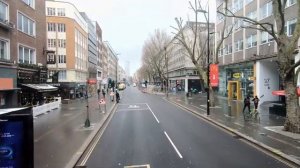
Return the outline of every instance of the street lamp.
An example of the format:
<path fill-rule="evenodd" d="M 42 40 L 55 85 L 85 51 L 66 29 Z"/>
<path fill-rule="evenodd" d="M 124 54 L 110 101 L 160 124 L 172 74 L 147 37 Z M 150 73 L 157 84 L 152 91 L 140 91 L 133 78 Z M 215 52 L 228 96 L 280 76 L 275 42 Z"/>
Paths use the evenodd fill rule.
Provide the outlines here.
<path fill-rule="evenodd" d="M 207 115 L 210 115 L 210 95 L 209 90 L 210 92 L 209 88 L 210 82 L 209 76 L 210 70 L 210 63 L 209 58 L 210 52 L 210 48 L 209 44 L 210 40 L 209 23 L 209 3 L 208 6 L 208 11 L 202 10 L 204 9 L 198 10 L 195 12 L 207 13 L 207 34 L 208 38 L 207 47 Z"/>
<path fill-rule="evenodd" d="M 87 78 L 86 85 L 86 104 L 87 112 L 86 110 L 87 113 L 84 127 L 90 127 L 89 111 L 89 107 L 88 96 L 88 92 L 89 78 Z"/>

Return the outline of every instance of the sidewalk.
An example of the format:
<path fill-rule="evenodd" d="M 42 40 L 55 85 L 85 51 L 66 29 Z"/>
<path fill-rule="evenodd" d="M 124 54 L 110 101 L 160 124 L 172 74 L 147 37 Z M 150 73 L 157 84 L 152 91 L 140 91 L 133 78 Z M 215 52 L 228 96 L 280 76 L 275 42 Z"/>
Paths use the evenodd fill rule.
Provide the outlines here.
<path fill-rule="evenodd" d="M 188 97 L 183 93 L 169 93 L 168 100 L 200 116 L 205 119 L 218 125 L 237 135 L 237 139 L 242 137 L 272 152 L 297 164 L 300 165 L 300 134 L 295 134 L 287 132 L 281 131 L 282 130 L 285 118 L 277 115 L 269 114 L 268 107 L 264 106 L 260 106 L 258 110 L 260 113 L 260 121 L 256 120 L 244 121 L 242 110 L 243 110 L 243 105 L 241 101 L 229 101 L 225 98 L 219 97 L 216 101 L 217 106 L 210 108 L 210 114 L 211 115 L 207 116 L 206 105 L 206 94 L 202 94 L 192 95 L 192 97 Z M 229 107 L 230 104 L 231 110 Z"/>
<path fill-rule="evenodd" d="M 104 109 L 103 106 L 99 110 L 98 98 L 95 96 L 88 99 L 89 111 L 90 127 L 83 127 L 87 117 L 87 103 L 86 99 L 80 99 L 72 101 L 70 104 L 61 104 L 60 108 L 52 111 L 47 114 L 39 116 L 34 119 L 34 161 L 35 167 L 41 168 L 56 167 L 64 168 L 65 167 L 69 168 L 73 167 L 87 146 L 109 116 L 115 105 L 115 101 L 113 102 L 109 101 L 109 98 L 106 98 L 106 105 L 107 112 L 103 113 Z"/>

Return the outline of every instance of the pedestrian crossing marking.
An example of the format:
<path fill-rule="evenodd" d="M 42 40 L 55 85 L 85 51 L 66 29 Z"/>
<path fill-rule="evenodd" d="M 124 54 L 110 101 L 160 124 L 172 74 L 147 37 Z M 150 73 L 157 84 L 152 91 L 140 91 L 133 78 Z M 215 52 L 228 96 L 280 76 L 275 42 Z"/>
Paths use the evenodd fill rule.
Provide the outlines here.
<path fill-rule="evenodd" d="M 128 166 L 124 166 L 124 168 L 150 168 L 150 165 L 148 164 L 144 165 L 136 165 Z"/>

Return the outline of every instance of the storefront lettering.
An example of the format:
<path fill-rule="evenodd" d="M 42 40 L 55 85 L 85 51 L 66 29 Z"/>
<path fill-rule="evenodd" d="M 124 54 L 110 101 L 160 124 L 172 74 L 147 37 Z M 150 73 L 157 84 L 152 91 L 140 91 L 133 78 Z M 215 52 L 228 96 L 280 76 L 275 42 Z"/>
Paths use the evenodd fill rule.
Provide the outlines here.
<path fill-rule="evenodd" d="M 239 73 L 234 73 L 233 76 L 235 78 L 240 78 L 241 74 Z"/>
<path fill-rule="evenodd" d="M 268 88 L 269 90 L 270 88 L 270 78 L 266 78 L 265 80 L 264 78 L 264 86 Z"/>

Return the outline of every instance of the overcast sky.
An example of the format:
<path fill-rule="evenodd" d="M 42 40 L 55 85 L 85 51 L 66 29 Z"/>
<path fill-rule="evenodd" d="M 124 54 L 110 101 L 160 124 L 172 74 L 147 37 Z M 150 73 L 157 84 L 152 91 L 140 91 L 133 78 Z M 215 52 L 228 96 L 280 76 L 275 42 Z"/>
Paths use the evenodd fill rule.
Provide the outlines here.
<path fill-rule="evenodd" d="M 122 67 L 126 69 L 126 62 L 129 61 L 130 67 L 130 73 L 131 75 L 141 66 L 141 59 L 142 49 L 144 42 L 155 29 L 159 29 L 167 31 L 171 36 L 172 28 L 169 27 L 176 25 L 174 18 L 177 17 L 182 17 L 186 22 L 189 15 L 190 21 L 193 18 L 189 6 L 188 0 L 60 0 L 63 1 L 67 1 L 72 3 L 77 7 L 79 11 L 86 12 L 90 19 L 98 22 L 103 32 L 103 40 L 109 42 L 116 53 L 119 53 L 119 62 Z M 210 8 L 215 8 L 215 0 L 209 0 Z M 215 20 L 215 15 L 211 11 L 211 20 Z M 201 0 L 206 4 L 207 0 Z"/>

